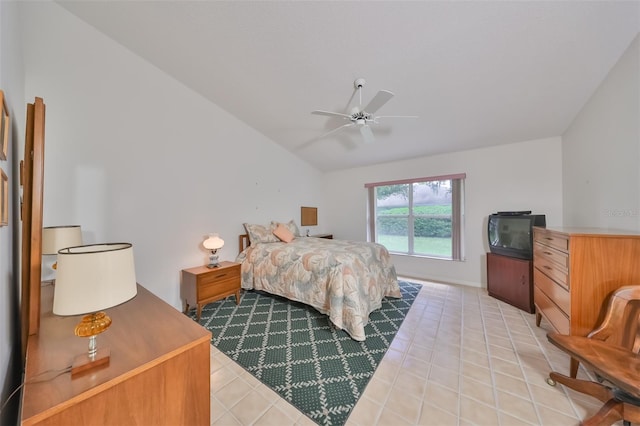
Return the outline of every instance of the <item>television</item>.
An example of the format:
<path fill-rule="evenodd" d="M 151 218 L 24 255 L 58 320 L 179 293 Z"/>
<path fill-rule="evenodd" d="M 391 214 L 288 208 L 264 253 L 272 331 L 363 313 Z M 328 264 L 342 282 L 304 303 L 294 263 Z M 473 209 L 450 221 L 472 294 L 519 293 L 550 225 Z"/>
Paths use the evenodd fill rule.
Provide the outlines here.
<path fill-rule="evenodd" d="M 532 227 L 537 226 L 546 227 L 546 221 L 545 215 L 530 214 L 530 211 L 522 212 L 500 212 L 490 215 L 488 221 L 488 240 L 491 253 L 522 259 L 532 259 L 533 253 L 533 232 Z"/>

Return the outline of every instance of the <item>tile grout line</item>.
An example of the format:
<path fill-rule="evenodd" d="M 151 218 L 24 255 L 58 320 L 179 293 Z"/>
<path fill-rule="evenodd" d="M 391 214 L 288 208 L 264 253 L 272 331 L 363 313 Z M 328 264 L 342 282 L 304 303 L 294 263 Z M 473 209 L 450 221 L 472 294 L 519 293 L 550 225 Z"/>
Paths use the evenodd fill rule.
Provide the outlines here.
<path fill-rule="evenodd" d="M 380 361 L 373 375 L 369 380 L 368 386 L 374 378 L 377 371 L 387 354 L 390 349 L 391 351 L 393 340 L 397 338 L 400 331 L 405 324 L 405 320 L 409 315 L 416 305 L 416 303 L 420 297 L 427 297 L 422 295 L 423 292 L 426 292 L 427 286 L 421 283 L 420 291 L 416 295 L 412 304 L 405 316 L 405 318 L 389 346 L 386 353 Z M 379 422 L 390 395 L 390 391 L 385 397 L 381 405 L 380 410 L 375 419 L 373 424 L 377 425 Z M 402 360 L 400 363 L 400 369 L 402 364 L 406 358 L 408 349 L 414 341 L 415 335 L 415 329 L 410 334 L 408 346 L 402 352 Z M 350 418 L 364 394 L 365 388 L 361 396 L 352 410 L 347 421 L 348 422 Z M 398 376 L 398 372 L 396 372 L 393 379 L 390 384 L 390 388 L 396 383 Z M 420 316 L 421 320 L 424 313 L 424 309 Z M 421 413 L 421 408 L 419 411 L 418 420 Z"/>
<path fill-rule="evenodd" d="M 429 372 L 424 379 L 424 387 L 422 391 L 422 395 L 420 397 L 420 403 L 417 415 L 417 422 L 419 422 L 422 415 L 423 410 L 424 406 L 424 397 L 428 380 Z M 407 350 L 403 351 L 403 356 L 402 361 L 406 360 L 408 350 L 415 341 L 416 337 L 417 329 L 414 328 L 411 332 L 409 343 Z M 421 289 L 409 311 L 410 312 L 413 308 L 419 296 L 424 298 L 428 298 L 427 289 L 426 285 L 422 284 Z M 420 314 L 420 322 L 424 318 L 425 312 L 428 306 L 428 303 L 422 308 L 422 312 Z M 398 378 L 398 374 L 397 373 L 394 379 L 393 384 L 395 384 Z M 440 327 L 440 321 L 437 326 Z M 425 292 L 424 296 L 421 292 Z M 431 366 L 431 359 L 429 363 Z M 401 367 L 402 369 L 402 362 Z M 387 397 L 388 400 L 388 394 Z"/>
<path fill-rule="evenodd" d="M 429 373 L 428 372 L 423 382 L 423 387 L 422 394 L 420 400 L 420 405 L 417 416 L 419 422 L 422 417 L 422 415 L 424 408 L 424 397 L 426 390 L 426 386 L 428 381 L 428 377 Z M 418 301 L 418 295 L 426 298 L 428 297 L 427 292 L 427 286 L 422 284 L 422 287 L 414 302 Z M 411 336 L 409 342 L 409 346 L 407 347 L 407 351 L 405 351 L 405 360 L 409 347 L 414 343 L 416 335 L 416 329 L 414 328 L 411 333 Z M 419 322 L 421 322 L 424 317 L 425 312 L 427 305 L 426 303 L 422 308 L 420 315 Z M 422 295 L 423 291 L 426 294 Z M 413 305 L 410 310 L 413 309 Z"/>
<path fill-rule="evenodd" d="M 549 367 L 549 371 L 553 371 L 553 365 L 550 359 L 545 346 L 541 343 L 536 334 L 529 321 L 524 321 L 531 332 L 533 337 L 541 351 Z M 567 389 L 565 386 L 562 386 L 562 391 L 565 396 L 569 402 L 572 408 L 573 412 L 575 418 L 579 420 L 580 416 L 575 404 L 573 398 L 571 398 Z M 579 368 L 584 368 L 581 364 Z M 550 407 L 547 408 L 557 411 Z M 537 404 L 534 404 L 536 407 L 537 409 Z M 586 375 L 589 375 L 588 371 Z M 533 401 L 533 395 L 532 398 Z"/>
<path fill-rule="evenodd" d="M 477 298 L 479 303 L 482 322 L 482 326 L 484 337 L 487 360 L 489 365 L 489 369 L 491 380 L 491 386 L 493 394 L 494 402 L 494 408 L 496 412 L 496 416 L 499 424 L 502 422 L 499 415 L 500 407 L 497 391 L 497 387 L 496 382 L 491 354 L 489 339 L 488 338 L 486 320 L 485 313 L 487 308 L 486 303 L 482 299 L 483 294 L 479 290 L 477 293 Z"/>
<path fill-rule="evenodd" d="M 466 306 L 465 301 L 466 295 L 464 291 L 462 293 L 461 313 L 460 330 L 460 346 L 459 353 L 460 361 L 459 359 L 458 391 L 458 411 L 457 422 L 458 426 L 460 425 L 461 413 L 461 396 L 463 377 L 463 370 L 464 358 L 463 354 L 464 346 L 463 344 L 464 340 L 465 309 Z"/>
<path fill-rule="evenodd" d="M 498 304 L 498 307 L 508 335 L 510 344 L 513 351 L 516 357 L 519 368 L 529 395 L 529 401 L 533 407 L 538 421 L 538 424 L 542 424 L 542 419 L 537 405 L 534 401 L 534 396 L 530 385 L 525 372 L 523 368 L 523 363 L 521 359 L 517 349 L 514 344 L 513 335 L 512 335 L 510 327 L 507 326 L 507 319 L 504 314 L 504 310 L 502 305 Z M 524 319 L 519 311 L 520 319 L 526 323 L 525 317 Z M 524 421 L 526 420 L 520 419 Z"/>

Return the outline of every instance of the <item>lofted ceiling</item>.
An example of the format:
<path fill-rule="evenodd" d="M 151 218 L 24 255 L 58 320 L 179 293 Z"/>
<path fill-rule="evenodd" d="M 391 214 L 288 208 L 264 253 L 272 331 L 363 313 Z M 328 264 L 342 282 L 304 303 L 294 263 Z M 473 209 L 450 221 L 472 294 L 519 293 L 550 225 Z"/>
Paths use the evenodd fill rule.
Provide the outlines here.
<path fill-rule="evenodd" d="M 61 6 L 318 169 L 326 171 L 561 135 L 640 30 L 640 1 L 255 1 L 93 1 L 57 1 Z M 317 137 L 347 122 L 343 119 L 310 114 L 315 109 L 348 112 L 360 102 L 353 83 L 358 77 L 367 80 L 361 92 L 364 105 L 382 88 L 396 95 L 376 112 L 380 115 L 415 115 L 419 118 L 387 118 L 372 126 L 375 142 L 366 144 L 355 127 L 321 138 Z"/>

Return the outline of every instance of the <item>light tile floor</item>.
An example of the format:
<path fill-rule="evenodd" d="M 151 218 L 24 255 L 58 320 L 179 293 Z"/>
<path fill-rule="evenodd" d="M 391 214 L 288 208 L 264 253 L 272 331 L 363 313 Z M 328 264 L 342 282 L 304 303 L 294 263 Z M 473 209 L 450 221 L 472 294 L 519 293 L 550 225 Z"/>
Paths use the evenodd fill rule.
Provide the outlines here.
<path fill-rule="evenodd" d="M 346 426 L 397 425 L 555 425 L 577 425 L 581 419 L 596 412 L 600 406 L 599 401 L 559 386 L 551 387 L 545 381 L 551 369 L 567 374 L 570 358 L 546 340 L 548 326 L 543 319 L 540 329 L 534 325 L 536 317 L 491 297 L 482 289 L 410 280 L 423 283 L 423 287 L 388 351 L 350 416 Z M 315 425 L 311 420 L 219 351 L 212 346 L 211 357 L 211 425 Z M 581 367 L 578 377 L 588 377 Z"/>

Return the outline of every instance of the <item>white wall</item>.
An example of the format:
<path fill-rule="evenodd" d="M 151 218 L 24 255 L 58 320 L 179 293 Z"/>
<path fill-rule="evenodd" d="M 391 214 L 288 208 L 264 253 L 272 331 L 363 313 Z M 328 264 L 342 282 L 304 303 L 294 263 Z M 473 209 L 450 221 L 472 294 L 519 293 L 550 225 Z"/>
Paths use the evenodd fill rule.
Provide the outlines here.
<path fill-rule="evenodd" d="M 366 196 L 364 183 L 459 173 L 466 173 L 465 214 L 466 260 L 461 262 L 393 255 L 393 259 L 399 274 L 411 277 L 482 287 L 486 287 L 487 216 L 495 211 L 518 210 L 531 210 L 535 213 L 546 215 L 548 225 L 562 225 L 561 156 L 561 138 L 548 138 L 481 149 L 421 158 L 335 172 L 325 175 L 325 189 L 329 203 L 329 221 L 334 226 L 332 230 L 338 238 L 366 240 Z"/>
<path fill-rule="evenodd" d="M 299 223 L 301 205 L 317 206 L 323 211 L 321 174 L 260 134 L 53 3 L 23 3 L 28 30 L 24 32 L 27 100 L 42 96 L 46 105 L 44 226 L 78 224 L 82 226 L 84 243 L 125 241 L 133 243 L 138 282 L 177 308 L 183 307 L 179 295 L 180 269 L 207 263 L 207 253 L 200 247 L 206 233 L 217 232 L 226 242 L 219 259 L 232 261 L 238 253 L 238 235 L 244 232 L 242 222 L 267 223 L 271 220 L 287 221 L 293 218 Z M 52 271 L 45 267 L 45 277 Z"/>
<path fill-rule="evenodd" d="M 618 229 L 640 230 L 640 40 L 638 35 L 628 49 L 577 116 L 563 136 L 563 145 L 564 224 L 570 226 L 582 226 Z"/>
<path fill-rule="evenodd" d="M 20 230 L 18 194 L 19 182 L 17 170 L 18 158 L 23 158 L 24 124 L 25 109 L 23 88 L 24 84 L 21 53 L 18 37 L 19 29 L 19 22 L 17 2 L 0 2 L 0 87 L 3 91 L 10 118 L 10 141 L 8 146 L 7 161 L 0 161 L 0 167 L 8 175 L 10 188 L 9 201 L 9 226 L 0 227 L 0 401 L 4 402 L 12 390 L 18 386 L 21 378 L 21 358 L 19 302 L 20 296 L 19 250 Z M 10 424 L 15 423 L 19 398 L 14 397 L 4 410 L 0 419 L 0 424 Z"/>

